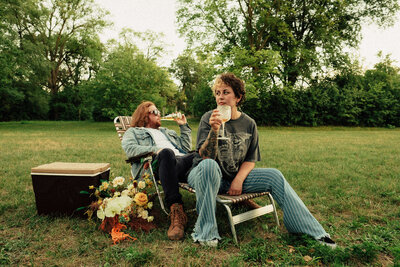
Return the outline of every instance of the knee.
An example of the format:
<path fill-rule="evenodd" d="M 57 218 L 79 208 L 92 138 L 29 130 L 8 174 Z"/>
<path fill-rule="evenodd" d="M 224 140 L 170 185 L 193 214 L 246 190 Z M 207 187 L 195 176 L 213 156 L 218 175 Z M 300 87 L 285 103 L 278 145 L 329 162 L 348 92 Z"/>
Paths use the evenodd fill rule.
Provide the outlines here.
<path fill-rule="evenodd" d="M 166 148 L 164 149 L 162 149 L 158 154 L 159 157 L 163 159 L 167 159 L 174 158 L 175 156 L 175 154 L 172 149 Z"/>
<path fill-rule="evenodd" d="M 280 170 L 273 168 L 271 168 L 271 172 L 275 175 L 281 177 L 283 177 L 283 175 Z"/>
<path fill-rule="evenodd" d="M 157 158 L 159 162 L 159 164 L 167 164 L 168 166 L 174 163 L 176 159 L 175 154 L 172 149 L 166 148 L 164 149 L 163 149 L 158 153 Z"/>
<path fill-rule="evenodd" d="M 219 183 L 222 177 L 222 174 L 220 168 L 218 164 L 215 160 L 209 159 L 204 159 L 204 160 L 200 162 L 199 166 L 202 170 L 202 179 L 203 179 L 208 182 L 215 184 L 216 183 L 220 184 Z"/>
<path fill-rule="evenodd" d="M 273 168 L 271 168 L 272 177 L 276 180 L 279 181 L 284 181 L 285 179 L 285 178 L 281 171 L 277 169 Z"/>

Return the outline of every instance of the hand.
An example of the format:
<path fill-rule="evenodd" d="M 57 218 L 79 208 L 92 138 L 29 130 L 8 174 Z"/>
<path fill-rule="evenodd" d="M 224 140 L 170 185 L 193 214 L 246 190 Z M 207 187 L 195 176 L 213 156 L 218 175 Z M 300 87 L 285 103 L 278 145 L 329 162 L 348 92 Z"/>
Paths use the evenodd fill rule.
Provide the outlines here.
<path fill-rule="evenodd" d="M 227 193 L 229 195 L 238 195 L 242 194 L 243 181 L 242 183 L 242 181 L 238 179 L 234 179 L 232 182 L 230 187 Z"/>
<path fill-rule="evenodd" d="M 215 109 L 214 109 L 211 115 L 209 120 L 209 124 L 210 124 L 213 131 L 217 133 L 218 133 L 219 130 L 221 125 L 222 125 L 222 122 L 219 110 Z"/>
<path fill-rule="evenodd" d="M 184 114 L 181 114 L 181 118 L 174 118 L 174 119 L 178 124 L 179 125 L 183 125 L 187 123 L 187 120 Z"/>

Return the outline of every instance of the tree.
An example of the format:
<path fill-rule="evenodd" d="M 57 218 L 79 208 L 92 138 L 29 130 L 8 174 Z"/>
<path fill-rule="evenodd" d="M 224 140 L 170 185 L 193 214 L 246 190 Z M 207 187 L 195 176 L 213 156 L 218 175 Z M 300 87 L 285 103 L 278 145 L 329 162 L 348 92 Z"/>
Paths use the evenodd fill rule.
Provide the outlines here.
<path fill-rule="evenodd" d="M 2 19 L 0 21 L 0 121 L 28 119 L 46 119 L 48 110 L 48 98 L 40 85 L 41 81 L 46 80 L 49 67 L 38 54 L 35 46 L 27 44 L 21 49 L 21 44 L 18 32 L 11 29 L 9 21 L 10 13 L 9 5 L 12 1 L 0 2 L 0 15 Z"/>
<path fill-rule="evenodd" d="M 34 0 L 11 0 L 5 6 L 6 14 L 6 18 L 10 31 L 18 34 L 19 49 L 24 50 L 34 47 L 36 54 L 42 55 L 42 62 L 47 62 L 49 67 L 47 79 L 42 82 L 43 86 L 47 87 L 52 94 L 57 94 L 62 87 L 71 84 L 78 84 L 83 77 L 89 77 L 94 68 L 93 62 L 101 58 L 102 47 L 98 37 L 98 32 L 102 30 L 107 24 L 103 19 L 106 13 L 98 8 L 94 3 L 94 0 L 48 0 L 44 1 Z"/>
<path fill-rule="evenodd" d="M 392 125 L 400 126 L 400 68 L 393 65 L 393 62 L 388 55 L 384 57 L 380 52 L 379 56 L 381 60 L 379 63 L 375 64 L 374 69 L 365 71 L 364 82 L 365 94 L 362 100 L 363 108 L 360 120 L 362 125 L 375 126 L 394 126 Z"/>
<path fill-rule="evenodd" d="M 236 59 L 236 67 L 245 69 L 254 74 L 260 85 L 266 85 L 265 79 L 271 79 L 275 85 L 283 84 L 290 87 L 308 81 L 326 68 L 336 68 L 346 59 L 346 55 L 342 48 L 346 46 L 356 47 L 361 37 L 360 31 L 362 22 L 368 19 L 376 20 L 383 25 L 391 23 L 395 14 L 399 9 L 398 0 L 296 0 L 290 1 L 272 0 L 179 0 L 180 5 L 177 15 L 179 31 L 188 41 L 192 45 L 201 45 L 202 49 L 220 55 L 222 66 L 230 66 Z M 259 74 L 263 65 L 268 72 Z M 238 57 L 255 60 L 238 61 Z M 270 64 L 267 62 L 280 59 L 281 61 Z M 273 51 L 279 52 L 279 58 L 274 55 Z"/>
<path fill-rule="evenodd" d="M 128 28 L 124 28 L 119 35 L 120 39 L 126 44 L 130 43 L 132 44 L 136 44 L 143 53 L 146 59 L 149 60 L 156 61 L 162 56 L 166 53 L 166 48 L 168 45 L 162 40 L 165 36 L 164 33 L 157 33 L 149 30 L 145 32 L 138 32 Z"/>
<path fill-rule="evenodd" d="M 208 84 L 213 78 L 215 71 L 207 61 L 195 56 L 193 51 L 186 50 L 173 61 L 169 70 L 180 83 L 180 90 L 177 97 L 179 101 L 177 104 L 177 108 L 184 111 L 189 114 L 195 114 L 199 107 L 198 105 L 198 101 L 194 101 L 196 95 L 200 94 L 203 87 L 211 93 Z"/>
<path fill-rule="evenodd" d="M 176 91 L 176 87 L 170 78 L 167 70 L 156 65 L 154 61 L 149 59 L 134 45 L 130 43 L 121 44 L 112 41 L 109 49 L 109 53 L 94 79 L 87 83 L 86 87 L 93 99 L 94 103 L 93 118 L 96 120 L 108 120 L 113 118 L 118 115 L 130 115 L 143 100 L 153 101 L 158 107 L 174 106 L 174 95 Z"/>

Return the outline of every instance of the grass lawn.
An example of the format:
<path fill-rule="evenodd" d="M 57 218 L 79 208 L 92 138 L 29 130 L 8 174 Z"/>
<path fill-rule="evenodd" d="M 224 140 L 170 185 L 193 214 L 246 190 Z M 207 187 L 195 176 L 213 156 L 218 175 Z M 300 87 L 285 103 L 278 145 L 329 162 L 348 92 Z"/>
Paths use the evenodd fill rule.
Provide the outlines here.
<path fill-rule="evenodd" d="M 30 172 L 30 168 L 43 164 L 57 161 L 72 162 L 111 162 L 111 176 L 129 176 L 129 166 L 124 162 L 125 156 L 112 123 L 76 122 L 36 122 L 2 122 L 0 126 L 0 265 L 69 266 L 139 266 L 236 266 L 293 265 L 400 266 L 400 129 L 327 127 L 308 128 L 300 127 L 259 127 L 262 162 L 257 163 L 257 167 L 274 167 L 280 170 L 310 210 L 340 247 L 334 251 L 318 244 L 309 237 L 289 235 L 283 225 L 283 214 L 279 208 L 281 226 L 276 228 L 272 215 L 239 224 L 237 230 L 240 246 L 234 245 L 224 208 L 218 205 L 217 216 L 222 241 L 217 249 L 202 247 L 191 242 L 190 233 L 196 219 L 195 212 L 189 214 L 187 233 L 183 241 L 170 242 L 165 234 L 169 225 L 167 216 L 158 216 L 157 221 L 158 228 L 148 233 L 129 232 L 139 240 L 112 245 L 110 236 L 98 230 L 99 222 L 92 223 L 80 218 L 37 216 Z M 195 204 L 194 196 L 184 192 L 184 199 L 187 208 L 193 208 Z M 191 121 L 193 144 L 196 138 L 197 122 Z M 170 121 L 163 125 L 177 129 Z"/>

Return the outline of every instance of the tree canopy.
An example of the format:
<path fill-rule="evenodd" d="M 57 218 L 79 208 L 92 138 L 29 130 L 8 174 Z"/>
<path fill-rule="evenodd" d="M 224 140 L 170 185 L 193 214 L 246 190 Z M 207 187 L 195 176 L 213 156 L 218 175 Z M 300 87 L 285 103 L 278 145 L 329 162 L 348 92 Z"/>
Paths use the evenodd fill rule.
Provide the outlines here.
<path fill-rule="evenodd" d="M 111 119 L 118 115 L 130 115 L 143 100 L 147 100 L 152 101 L 160 107 L 174 103 L 174 95 L 176 92 L 176 86 L 172 81 L 167 70 L 156 65 L 156 63 L 145 55 L 133 43 L 118 43 L 113 41 L 108 48 L 109 52 L 104 62 L 97 73 L 95 78 L 88 82 L 85 86 L 94 100 L 94 109 L 93 114 L 96 120 L 100 120 Z"/>
<path fill-rule="evenodd" d="M 70 84 L 77 84 L 84 77 L 90 76 L 96 61 L 101 58 L 102 46 L 99 40 L 98 34 L 107 24 L 104 19 L 106 12 L 100 9 L 95 5 L 94 0 L 48 0 L 44 1 L 34 0 L 13 0 L 5 5 L 6 13 L 6 20 L 10 30 L 18 33 L 18 40 L 20 49 L 23 50 L 27 47 L 31 47 L 35 49 L 37 54 L 42 57 L 42 62 L 46 64 L 49 74 L 43 85 L 47 87 L 52 94 L 56 94 L 62 86 Z"/>
<path fill-rule="evenodd" d="M 120 114 L 129 115 L 142 100 L 151 100 L 166 112 L 178 110 L 197 117 L 216 106 L 209 86 L 216 74 L 226 71 L 234 72 L 246 82 L 246 100 L 241 108 L 259 123 L 273 125 L 314 125 L 331 124 L 381 126 L 400 125 L 400 96 L 399 69 L 393 67 L 390 58 L 385 58 L 371 70 L 364 72 L 350 59 L 344 50 L 346 46 L 356 47 L 361 37 L 361 24 L 370 19 L 381 25 L 390 24 L 399 8 L 398 0 L 295 0 L 291 1 L 269 0 L 177 0 L 180 4 L 177 16 L 179 30 L 189 42 L 190 47 L 174 60 L 168 69 L 159 66 L 158 61 L 167 51 L 167 45 L 163 40 L 163 33 L 138 32 L 133 29 L 123 29 L 118 41 L 100 42 L 99 33 L 110 24 L 106 20 L 107 12 L 96 5 L 94 0 L 0 0 L 0 120 L 43 119 L 84 120 L 88 119 L 109 120 Z M 176 85 L 171 78 L 171 74 L 175 76 Z"/>
<path fill-rule="evenodd" d="M 177 18 L 180 33 L 187 38 L 190 45 L 199 46 L 204 50 L 210 51 L 221 56 L 223 66 L 228 67 L 234 62 L 237 68 L 250 69 L 250 73 L 257 74 L 262 66 L 269 71 L 269 75 L 256 75 L 257 79 L 269 79 L 275 84 L 282 84 L 290 86 L 308 82 L 325 68 L 338 68 L 346 59 L 345 46 L 355 47 L 359 43 L 361 36 L 361 23 L 369 18 L 382 24 L 391 23 L 395 14 L 399 9 L 398 0 L 295 0 L 291 1 L 275 0 L 179 0 L 180 5 Z M 280 62 L 276 62 L 277 58 L 272 52 L 278 52 Z M 239 60 L 250 58 L 254 60 Z"/>

